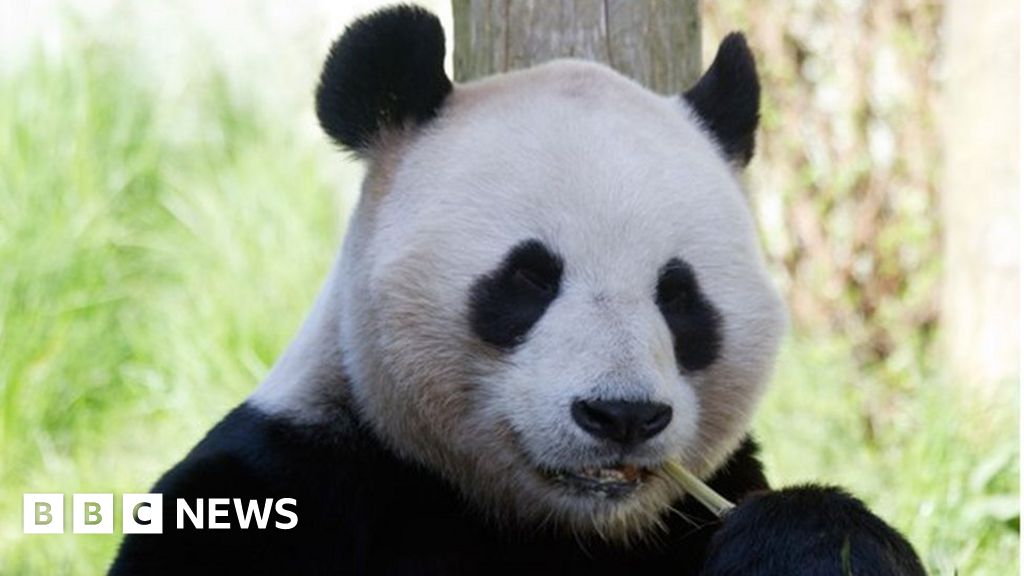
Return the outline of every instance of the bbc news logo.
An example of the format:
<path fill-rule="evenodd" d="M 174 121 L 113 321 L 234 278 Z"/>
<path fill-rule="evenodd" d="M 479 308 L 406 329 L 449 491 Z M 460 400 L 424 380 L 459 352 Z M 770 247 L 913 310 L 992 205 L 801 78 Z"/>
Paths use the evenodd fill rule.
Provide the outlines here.
<path fill-rule="evenodd" d="M 175 504 L 175 529 L 182 530 L 188 525 L 196 529 L 270 529 L 290 530 L 297 525 L 296 502 L 294 498 L 247 500 L 236 498 L 223 498 L 193 499 L 177 498 Z M 93 493 L 85 494 L 72 494 L 72 534 L 112 534 L 114 530 L 114 494 Z M 122 534 L 160 534 L 164 531 L 162 494 L 122 494 L 121 519 Z M 25 534 L 63 534 L 65 530 L 64 513 L 65 494 L 52 494 L 23 494 L 23 530 Z M 232 511 L 236 522 L 232 524 Z"/>

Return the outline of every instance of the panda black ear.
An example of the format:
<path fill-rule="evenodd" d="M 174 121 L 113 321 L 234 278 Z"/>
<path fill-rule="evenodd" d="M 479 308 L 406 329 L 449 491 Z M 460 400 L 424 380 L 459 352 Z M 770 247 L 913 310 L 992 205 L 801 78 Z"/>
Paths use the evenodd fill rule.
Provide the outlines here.
<path fill-rule="evenodd" d="M 332 46 L 323 68 L 316 94 L 316 111 L 322 129 L 340 145 L 358 154 L 366 153 L 377 141 L 382 131 L 425 122 L 433 118 L 452 89 L 452 84 L 444 72 L 445 39 L 443 29 L 437 17 L 422 8 L 402 5 L 378 11 L 354 22 Z"/>
<path fill-rule="evenodd" d="M 710 67 L 694 86 L 684 93 L 684 97 L 698 115 L 705 128 L 709 131 L 730 161 L 739 166 L 745 166 L 753 156 L 755 144 L 755 134 L 759 117 L 760 90 L 754 58 L 743 35 L 734 31 L 724 38 Z"/>

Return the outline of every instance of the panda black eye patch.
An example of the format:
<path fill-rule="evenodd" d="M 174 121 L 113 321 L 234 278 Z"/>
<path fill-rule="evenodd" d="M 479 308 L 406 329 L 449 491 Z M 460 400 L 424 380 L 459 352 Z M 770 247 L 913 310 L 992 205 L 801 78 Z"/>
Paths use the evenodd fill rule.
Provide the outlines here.
<path fill-rule="evenodd" d="M 510 349 L 524 341 L 528 332 L 541 318 L 550 304 L 558 297 L 563 271 L 563 260 L 538 240 L 532 239 L 516 245 L 509 251 L 496 269 L 476 281 L 471 291 L 470 302 L 470 322 L 472 330 L 481 340 L 503 349 Z"/>
<path fill-rule="evenodd" d="M 675 357 L 678 365 L 685 371 L 697 371 L 708 367 L 717 359 L 721 346 L 721 318 L 718 312 L 702 292 L 693 269 L 680 259 L 673 258 L 661 268 L 657 282 L 656 301 L 673 337 Z"/>

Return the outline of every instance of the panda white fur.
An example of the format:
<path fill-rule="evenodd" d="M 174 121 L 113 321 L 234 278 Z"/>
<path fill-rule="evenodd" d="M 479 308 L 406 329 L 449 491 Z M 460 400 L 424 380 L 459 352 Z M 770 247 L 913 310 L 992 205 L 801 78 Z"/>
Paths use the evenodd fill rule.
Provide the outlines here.
<path fill-rule="evenodd" d="M 680 574 L 841 574 L 846 561 L 854 574 L 923 574 L 920 564 L 906 540 L 838 489 L 810 486 L 769 492 L 748 430 L 784 330 L 784 308 L 764 270 L 751 215 L 736 174 L 753 154 L 759 91 L 754 61 L 741 35 L 727 36 L 705 76 L 684 95 L 655 95 L 600 64 L 566 60 L 454 87 L 443 72 L 444 36 L 436 17 L 418 8 L 397 6 L 354 23 L 331 49 L 317 94 L 317 112 L 325 132 L 367 162 L 367 176 L 340 257 L 300 333 L 256 392 L 228 416 L 153 488 L 166 498 L 163 536 L 127 536 L 111 571 L 117 574 L 219 572 L 415 574 L 436 573 Z M 297 527 L 291 530 L 178 530 L 174 525 L 175 498 L 296 498 Z M 739 506 L 722 524 L 654 471 L 667 459 L 678 459 Z"/>

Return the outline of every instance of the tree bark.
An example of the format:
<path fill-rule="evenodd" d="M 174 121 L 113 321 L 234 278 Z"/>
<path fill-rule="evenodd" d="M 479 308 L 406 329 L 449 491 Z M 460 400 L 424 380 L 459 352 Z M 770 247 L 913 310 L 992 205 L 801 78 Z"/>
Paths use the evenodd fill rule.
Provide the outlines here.
<path fill-rule="evenodd" d="M 997 384 L 1014 385 L 1019 374 L 1019 274 L 1020 270 L 1019 235 L 1019 77 L 1018 72 L 1020 7 L 1016 0 L 971 1 L 949 0 L 946 15 L 947 36 L 943 120 L 945 162 L 943 184 L 944 254 L 945 269 L 942 310 L 944 347 L 955 377 L 961 382 L 984 389 Z"/>
<path fill-rule="evenodd" d="M 453 0 L 454 68 L 456 81 L 464 82 L 488 75 L 529 67 L 552 59 L 570 57 L 601 62 L 657 92 L 668 94 L 682 91 L 696 81 L 701 70 L 701 44 L 698 0 Z"/>

